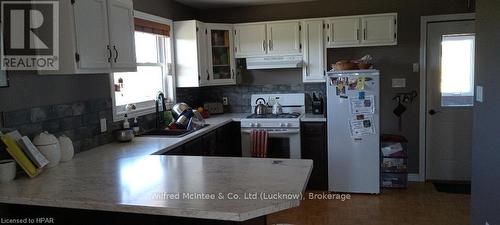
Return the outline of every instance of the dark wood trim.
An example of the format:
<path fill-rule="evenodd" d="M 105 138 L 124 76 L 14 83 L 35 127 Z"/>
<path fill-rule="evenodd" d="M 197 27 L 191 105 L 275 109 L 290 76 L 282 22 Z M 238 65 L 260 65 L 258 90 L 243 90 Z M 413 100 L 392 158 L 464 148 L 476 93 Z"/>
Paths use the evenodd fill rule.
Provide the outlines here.
<path fill-rule="evenodd" d="M 170 35 L 170 31 L 171 29 L 169 25 L 164 24 L 151 21 L 138 18 L 134 18 L 135 31 L 136 30 L 137 31 L 149 33 L 166 36 L 169 37 Z"/>

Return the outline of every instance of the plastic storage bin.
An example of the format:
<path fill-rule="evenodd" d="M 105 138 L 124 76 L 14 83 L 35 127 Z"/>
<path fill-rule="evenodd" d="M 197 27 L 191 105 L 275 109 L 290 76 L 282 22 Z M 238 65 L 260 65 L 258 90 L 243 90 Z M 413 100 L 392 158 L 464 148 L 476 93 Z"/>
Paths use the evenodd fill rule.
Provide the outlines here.
<path fill-rule="evenodd" d="M 398 135 L 390 135 L 386 134 L 381 137 L 380 155 L 381 161 L 380 169 L 381 173 L 381 187 L 386 188 L 407 188 L 407 180 L 408 174 L 407 165 L 408 161 L 407 156 L 407 140 L 405 137 Z"/>

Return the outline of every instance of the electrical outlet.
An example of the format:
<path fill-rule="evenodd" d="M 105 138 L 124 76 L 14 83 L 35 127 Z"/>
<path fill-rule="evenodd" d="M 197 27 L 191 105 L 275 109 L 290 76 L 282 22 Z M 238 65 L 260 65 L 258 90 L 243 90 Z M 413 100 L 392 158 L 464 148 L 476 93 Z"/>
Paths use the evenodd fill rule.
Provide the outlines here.
<path fill-rule="evenodd" d="M 483 88 L 482 86 L 477 85 L 476 88 L 476 101 L 479 102 L 483 102 L 484 99 L 482 98 L 484 97 Z"/>
<path fill-rule="evenodd" d="M 229 105 L 228 98 L 229 97 L 222 97 L 223 105 L 225 106 Z"/>
<path fill-rule="evenodd" d="M 106 118 L 101 118 L 100 121 L 100 127 L 101 133 L 103 133 L 107 131 L 107 123 Z"/>

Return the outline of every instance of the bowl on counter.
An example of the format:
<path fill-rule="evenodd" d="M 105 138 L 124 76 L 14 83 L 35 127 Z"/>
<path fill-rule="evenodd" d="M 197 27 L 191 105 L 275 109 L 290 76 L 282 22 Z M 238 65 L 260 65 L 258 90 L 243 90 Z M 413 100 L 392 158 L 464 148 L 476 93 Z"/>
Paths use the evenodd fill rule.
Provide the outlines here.
<path fill-rule="evenodd" d="M 0 160 L 0 183 L 5 183 L 11 181 L 15 178 L 16 174 L 16 162 L 13 160 Z"/>
<path fill-rule="evenodd" d="M 115 137 L 117 141 L 122 142 L 129 142 L 133 140 L 135 136 L 134 133 L 135 132 L 131 129 L 121 129 L 123 130 L 119 130 L 115 131 Z"/>
<path fill-rule="evenodd" d="M 334 64 L 332 64 L 332 68 L 336 70 L 337 71 L 350 70 L 354 70 L 358 69 L 357 64 L 349 61 L 347 60 L 342 60 Z"/>

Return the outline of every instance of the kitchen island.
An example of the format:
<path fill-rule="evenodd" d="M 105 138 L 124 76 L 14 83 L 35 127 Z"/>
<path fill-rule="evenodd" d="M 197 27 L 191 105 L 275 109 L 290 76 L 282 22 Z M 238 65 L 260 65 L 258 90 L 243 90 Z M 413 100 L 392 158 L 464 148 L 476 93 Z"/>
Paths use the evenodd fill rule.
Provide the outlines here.
<path fill-rule="evenodd" d="M 123 144 L 115 143 L 103 146 L 77 155 L 72 161 L 66 162 L 45 171 L 39 177 L 32 179 L 22 177 L 8 183 L 0 185 L 0 201 L 3 205 L 1 209 L 8 215 L 19 216 L 19 211 L 28 211 L 25 216 L 30 216 L 29 210 L 22 210 L 34 206 L 34 210 L 51 209 L 41 216 L 50 217 L 54 215 L 55 220 L 66 223 L 84 219 L 96 213 L 108 212 L 115 217 L 125 215 L 152 215 L 168 221 L 172 220 L 200 224 L 210 224 L 215 221 L 235 222 L 253 221 L 252 225 L 265 223 L 265 215 L 298 206 L 312 169 L 312 160 L 268 159 L 217 157 L 175 156 L 153 155 L 175 145 L 172 139 L 162 138 L 141 137 L 130 143 Z M 93 210 L 88 213 L 80 213 L 87 210 Z"/>

